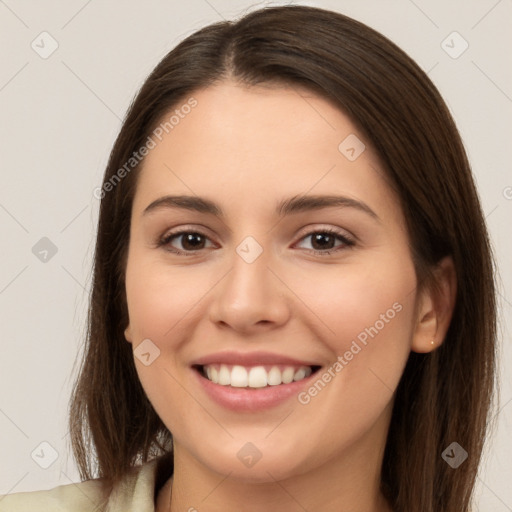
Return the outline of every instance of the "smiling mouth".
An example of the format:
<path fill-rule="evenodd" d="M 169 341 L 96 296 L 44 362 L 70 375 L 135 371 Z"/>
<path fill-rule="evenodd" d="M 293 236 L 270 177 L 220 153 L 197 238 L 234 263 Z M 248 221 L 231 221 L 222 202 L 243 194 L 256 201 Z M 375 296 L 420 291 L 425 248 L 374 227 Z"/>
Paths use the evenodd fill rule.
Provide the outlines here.
<path fill-rule="evenodd" d="M 194 365 L 193 368 L 204 378 L 215 384 L 232 388 L 260 389 L 262 388 L 278 386 L 300 381 L 307 378 L 318 371 L 322 367 L 318 366 L 265 365 L 245 367 L 240 365 L 218 364 L 209 364 L 207 365 Z"/>

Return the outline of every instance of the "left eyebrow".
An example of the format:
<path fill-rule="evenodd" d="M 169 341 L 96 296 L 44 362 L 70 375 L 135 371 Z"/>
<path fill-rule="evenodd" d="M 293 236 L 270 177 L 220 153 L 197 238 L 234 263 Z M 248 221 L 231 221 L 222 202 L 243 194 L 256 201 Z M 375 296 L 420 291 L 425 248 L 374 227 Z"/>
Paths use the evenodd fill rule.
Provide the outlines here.
<path fill-rule="evenodd" d="M 378 215 L 365 203 L 345 196 L 325 195 L 306 195 L 304 196 L 295 196 L 289 199 L 282 201 L 278 206 L 276 210 L 279 216 L 331 207 L 342 207 L 353 208 L 367 214 L 376 220 L 380 221 Z"/>
<path fill-rule="evenodd" d="M 295 196 L 280 202 L 276 208 L 276 213 L 279 217 L 301 212 L 317 210 L 332 207 L 339 207 L 352 208 L 360 211 L 370 216 L 375 220 L 380 221 L 378 215 L 364 202 L 343 196 L 325 195 L 307 195 L 305 196 Z M 224 218 L 224 214 L 221 207 L 212 201 L 208 199 L 196 196 L 189 196 L 185 195 L 173 196 L 168 195 L 157 199 L 147 206 L 141 215 L 145 215 L 156 210 L 178 208 L 211 214 L 220 218 Z"/>

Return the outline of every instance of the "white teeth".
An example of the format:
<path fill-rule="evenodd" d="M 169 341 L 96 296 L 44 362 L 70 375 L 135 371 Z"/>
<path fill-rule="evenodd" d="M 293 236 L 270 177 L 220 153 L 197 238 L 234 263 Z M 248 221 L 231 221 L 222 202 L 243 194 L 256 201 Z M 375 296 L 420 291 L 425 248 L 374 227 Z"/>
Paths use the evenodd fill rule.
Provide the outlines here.
<path fill-rule="evenodd" d="M 260 367 L 254 367 L 250 369 L 248 377 L 248 386 L 254 388 L 259 388 L 267 386 L 267 373 L 263 367 L 259 366 Z"/>
<path fill-rule="evenodd" d="M 282 384 L 286 384 L 306 378 L 312 373 L 311 367 L 304 366 L 299 368 L 293 367 L 284 367 L 282 371 L 276 366 L 271 367 L 268 372 L 264 366 L 257 366 L 248 368 L 238 365 L 230 366 L 222 364 L 220 365 L 207 365 L 203 367 L 204 372 L 209 380 L 217 384 L 242 388 L 246 387 L 253 388 L 261 388 L 269 386 L 274 386 Z"/>
<path fill-rule="evenodd" d="M 294 375 L 295 371 L 293 367 L 287 367 L 282 373 L 282 382 L 286 384 L 291 383 L 293 380 Z"/>
<path fill-rule="evenodd" d="M 231 381 L 231 374 L 229 370 L 226 365 L 221 365 L 219 372 L 218 380 L 218 384 L 225 385 L 230 385 Z"/>
<path fill-rule="evenodd" d="M 268 384 L 273 386 L 276 385 L 280 385 L 282 381 L 281 378 L 281 373 L 278 367 L 272 367 L 270 371 L 268 373 L 267 378 Z"/>
<path fill-rule="evenodd" d="M 296 381 L 303 379 L 305 377 L 306 373 L 305 369 L 301 368 L 300 369 L 296 371 L 294 375 L 293 380 Z"/>
<path fill-rule="evenodd" d="M 233 366 L 231 373 L 230 380 L 230 385 L 233 387 L 248 387 L 248 376 L 247 371 L 244 367 L 240 366 Z M 222 366 L 221 369 L 222 372 Z"/>

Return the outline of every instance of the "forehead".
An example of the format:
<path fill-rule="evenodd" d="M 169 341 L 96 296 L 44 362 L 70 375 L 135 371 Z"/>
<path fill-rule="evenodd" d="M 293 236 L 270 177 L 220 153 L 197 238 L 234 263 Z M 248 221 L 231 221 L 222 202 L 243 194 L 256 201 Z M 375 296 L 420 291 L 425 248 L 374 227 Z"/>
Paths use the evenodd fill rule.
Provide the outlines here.
<path fill-rule="evenodd" d="M 258 162 L 275 161 L 276 156 L 282 156 L 274 166 L 283 161 L 289 162 L 307 155 L 311 159 L 327 156 L 324 150 L 338 158 L 339 137 L 357 132 L 352 122 L 331 102 L 302 88 L 271 85 L 248 86 L 227 82 L 191 93 L 197 105 L 179 119 L 175 116 L 164 115 L 161 126 L 165 128 L 165 121 L 173 116 L 175 125 L 167 126 L 169 146 L 184 143 L 181 148 L 181 154 L 193 153 L 187 156 L 201 156 L 213 150 L 218 157 L 222 151 L 227 161 L 229 154 L 236 154 L 238 159 L 246 153 L 248 158 L 239 163 L 251 164 L 258 155 Z M 176 107 L 174 111 L 184 110 L 190 98 L 185 98 Z M 160 143 L 160 151 L 149 155 L 148 161 L 166 149 Z M 191 146 L 194 140 L 202 145 Z M 300 152 L 289 150 L 301 148 Z"/>
<path fill-rule="evenodd" d="M 387 199 L 390 207 L 396 207 L 396 202 L 369 144 L 346 115 L 331 102 L 309 91 L 294 87 L 259 86 L 249 87 L 228 82 L 196 91 L 163 116 L 161 140 L 155 138 L 156 145 L 145 158 L 139 179 L 134 208 L 144 208 L 147 202 L 167 193 L 180 193 L 217 196 L 220 202 L 235 203 L 244 208 L 262 207 L 266 204 L 273 208 L 277 197 L 305 194 L 309 191 L 316 194 L 340 194 L 382 205 Z M 192 108 L 183 108 L 192 98 L 196 105 Z M 173 123 L 165 125 L 174 113 Z"/>

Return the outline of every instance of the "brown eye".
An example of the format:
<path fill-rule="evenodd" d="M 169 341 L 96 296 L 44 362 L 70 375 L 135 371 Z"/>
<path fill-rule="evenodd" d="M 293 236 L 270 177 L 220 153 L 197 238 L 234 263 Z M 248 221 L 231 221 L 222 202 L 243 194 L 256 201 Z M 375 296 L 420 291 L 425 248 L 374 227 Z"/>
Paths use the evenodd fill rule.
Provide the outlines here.
<path fill-rule="evenodd" d="M 186 234 L 182 234 L 177 237 L 181 240 L 182 247 L 186 250 L 202 249 L 205 243 L 205 239 L 201 234 L 197 233 L 190 233 Z"/>
<path fill-rule="evenodd" d="M 201 233 L 194 231 L 182 231 L 167 234 L 162 238 L 158 244 L 159 248 L 161 245 L 171 252 L 179 254 L 184 254 L 197 252 L 208 247 L 207 244 L 210 239 Z M 210 241 L 210 246 L 213 245 Z"/>
<path fill-rule="evenodd" d="M 325 255 L 353 246 L 356 243 L 345 235 L 333 230 L 318 230 L 310 233 L 303 237 L 300 241 L 310 240 L 311 248 L 303 247 L 304 248 L 311 251 L 316 254 Z"/>

